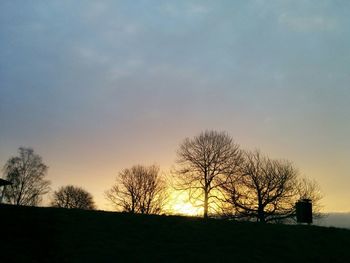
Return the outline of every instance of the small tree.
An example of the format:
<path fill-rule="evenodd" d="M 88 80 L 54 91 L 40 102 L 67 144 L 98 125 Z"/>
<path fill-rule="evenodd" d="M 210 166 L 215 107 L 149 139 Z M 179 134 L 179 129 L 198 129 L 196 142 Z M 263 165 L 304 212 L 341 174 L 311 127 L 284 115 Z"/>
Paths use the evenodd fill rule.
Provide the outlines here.
<path fill-rule="evenodd" d="M 235 144 L 230 136 L 226 132 L 206 131 L 192 139 L 186 138 L 181 145 L 177 153 L 178 157 L 177 162 L 180 168 L 177 170 L 177 174 L 175 179 L 176 189 L 188 191 L 190 201 L 201 201 L 203 206 L 203 214 L 204 218 L 208 218 L 209 209 L 214 204 L 221 203 L 221 186 L 225 184 L 229 175 L 234 176 L 242 161 L 241 152 L 238 144 Z"/>
<path fill-rule="evenodd" d="M 297 200 L 304 199 L 308 199 L 312 201 L 312 205 L 313 215 L 314 218 L 322 218 L 323 216 L 321 212 L 322 208 L 321 199 L 322 201 L 323 195 L 323 194 L 318 183 L 314 180 L 311 180 L 307 178 L 303 177 L 304 178 L 298 178 L 298 184 L 296 185 L 297 191 Z"/>
<path fill-rule="evenodd" d="M 21 147 L 18 150 L 19 155 L 15 157 L 11 157 L 4 166 L 4 178 L 12 183 L 12 184 L 8 186 L 4 192 L 5 201 L 11 204 L 20 205 L 27 205 L 34 206 L 39 204 L 43 195 L 49 192 L 50 188 L 49 189 L 50 182 L 45 179 L 48 167 L 43 163 L 42 159 L 39 155 L 35 154 L 33 149 Z"/>
<path fill-rule="evenodd" d="M 51 203 L 51 205 L 55 207 L 66 208 L 73 208 L 91 210 L 95 209 L 93 198 L 91 194 L 80 187 L 72 186 L 73 185 L 69 185 L 67 186 L 61 187 L 59 190 L 54 192 L 53 197 Z"/>
<path fill-rule="evenodd" d="M 166 185 L 164 179 L 159 174 L 159 167 L 154 165 L 148 167 L 140 165 L 136 165 L 128 169 L 125 169 L 121 172 L 119 174 L 115 183 L 110 190 L 106 191 L 106 198 L 119 210 L 126 211 L 131 213 L 154 214 L 158 214 L 162 212 L 166 201 Z"/>

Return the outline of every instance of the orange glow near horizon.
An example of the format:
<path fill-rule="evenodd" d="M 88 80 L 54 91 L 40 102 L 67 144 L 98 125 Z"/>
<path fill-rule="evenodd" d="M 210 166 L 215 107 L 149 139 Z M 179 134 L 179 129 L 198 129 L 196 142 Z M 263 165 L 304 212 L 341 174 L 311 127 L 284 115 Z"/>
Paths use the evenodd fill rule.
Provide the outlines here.
<path fill-rule="evenodd" d="M 187 215 L 192 216 L 198 216 L 200 213 L 200 209 L 195 207 L 189 203 L 176 203 L 172 208 L 172 212 L 175 214 Z"/>
<path fill-rule="evenodd" d="M 180 215 L 193 216 L 199 216 L 203 214 L 203 209 L 200 205 L 200 201 L 196 201 L 195 205 L 191 203 L 188 199 L 188 195 L 186 192 L 182 191 L 173 191 L 169 196 L 169 201 L 167 205 L 165 210 L 170 214 Z"/>

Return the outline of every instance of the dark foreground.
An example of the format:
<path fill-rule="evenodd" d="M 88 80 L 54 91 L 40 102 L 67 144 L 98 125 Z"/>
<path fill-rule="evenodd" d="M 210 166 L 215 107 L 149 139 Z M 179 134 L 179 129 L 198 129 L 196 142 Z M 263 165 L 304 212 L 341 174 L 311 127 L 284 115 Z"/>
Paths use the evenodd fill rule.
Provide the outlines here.
<path fill-rule="evenodd" d="M 212 220 L 204 221 L 197 218 L 131 215 L 120 213 L 43 208 L 0 206 L 0 262 L 124 262 L 343 262 L 350 262 L 350 230 L 310 226 L 264 225 L 252 223 L 242 223 L 220 220 Z"/>

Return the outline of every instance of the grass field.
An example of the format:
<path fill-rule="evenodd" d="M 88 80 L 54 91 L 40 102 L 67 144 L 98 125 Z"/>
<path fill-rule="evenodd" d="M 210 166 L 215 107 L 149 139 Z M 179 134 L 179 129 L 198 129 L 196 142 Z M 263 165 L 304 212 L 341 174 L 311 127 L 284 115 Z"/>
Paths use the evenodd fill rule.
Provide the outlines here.
<path fill-rule="evenodd" d="M 169 262 L 343 262 L 350 262 L 350 230 L 312 226 L 282 225 L 237 222 L 225 220 L 204 220 L 197 218 L 193 218 L 170 216 L 148 216 L 98 211 L 90 211 L 44 208 L 5 206 L 0 206 L 1 235 L 0 240 L 0 262 L 4 263 L 17 262 Z"/>

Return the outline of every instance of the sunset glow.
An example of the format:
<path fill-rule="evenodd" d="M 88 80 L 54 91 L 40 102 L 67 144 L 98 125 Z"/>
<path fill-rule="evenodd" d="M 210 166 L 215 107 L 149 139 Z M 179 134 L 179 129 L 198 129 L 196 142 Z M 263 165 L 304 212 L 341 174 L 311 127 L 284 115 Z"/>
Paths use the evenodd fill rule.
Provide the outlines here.
<path fill-rule="evenodd" d="M 287 159 L 294 163 L 302 175 L 318 182 L 325 196 L 322 202 L 325 212 L 338 211 L 350 211 L 349 170 L 350 142 L 350 76 L 349 72 L 350 42 L 350 1 L 288 1 L 127 1 L 0 1 L 0 69 L 0 169 L 20 146 L 33 148 L 43 159 L 48 168 L 47 179 L 51 181 L 52 192 L 67 184 L 82 187 L 92 194 L 98 209 L 110 209 L 104 193 L 110 188 L 119 172 L 136 164 L 157 164 L 162 172 L 168 174 L 174 165 L 179 144 L 187 137 L 192 137 L 204 130 L 226 131 L 245 150 L 259 149 L 272 158 Z M 192 215 L 203 213 L 184 199 L 168 205 L 170 212 Z M 48 205 L 49 194 L 42 205 Z"/>
<path fill-rule="evenodd" d="M 202 209 L 197 208 L 192 205 L 189 203 L 176 203 L 172 208 L 172 212 L 175 214 L 179 214 L 193 216 L 199 216 L 201 212 Z"/>
<path fill-rule="evenodd" d="M 74 263 L 117 262 L 247 262 L 350 262 L 350 96 L 350 0 L 73 0 L 28 1 L 22 0 L 0 0 L 0 174 L 1 262 L 69 262 Z"/>
<path fill-rule="evenodd" d="M 184 191 L 178 191 L 172 190 L 170 195 L 169 196 L 169 201 L 166 206 L 165 210 L 170 214 L 178 215 L 199 216 L 203 214 L 203 209 L 200 205 L 200 201 L 195 202 L 196 206 L 193 205 L 188 199 L 188 195 L 189 194 Z"/>

